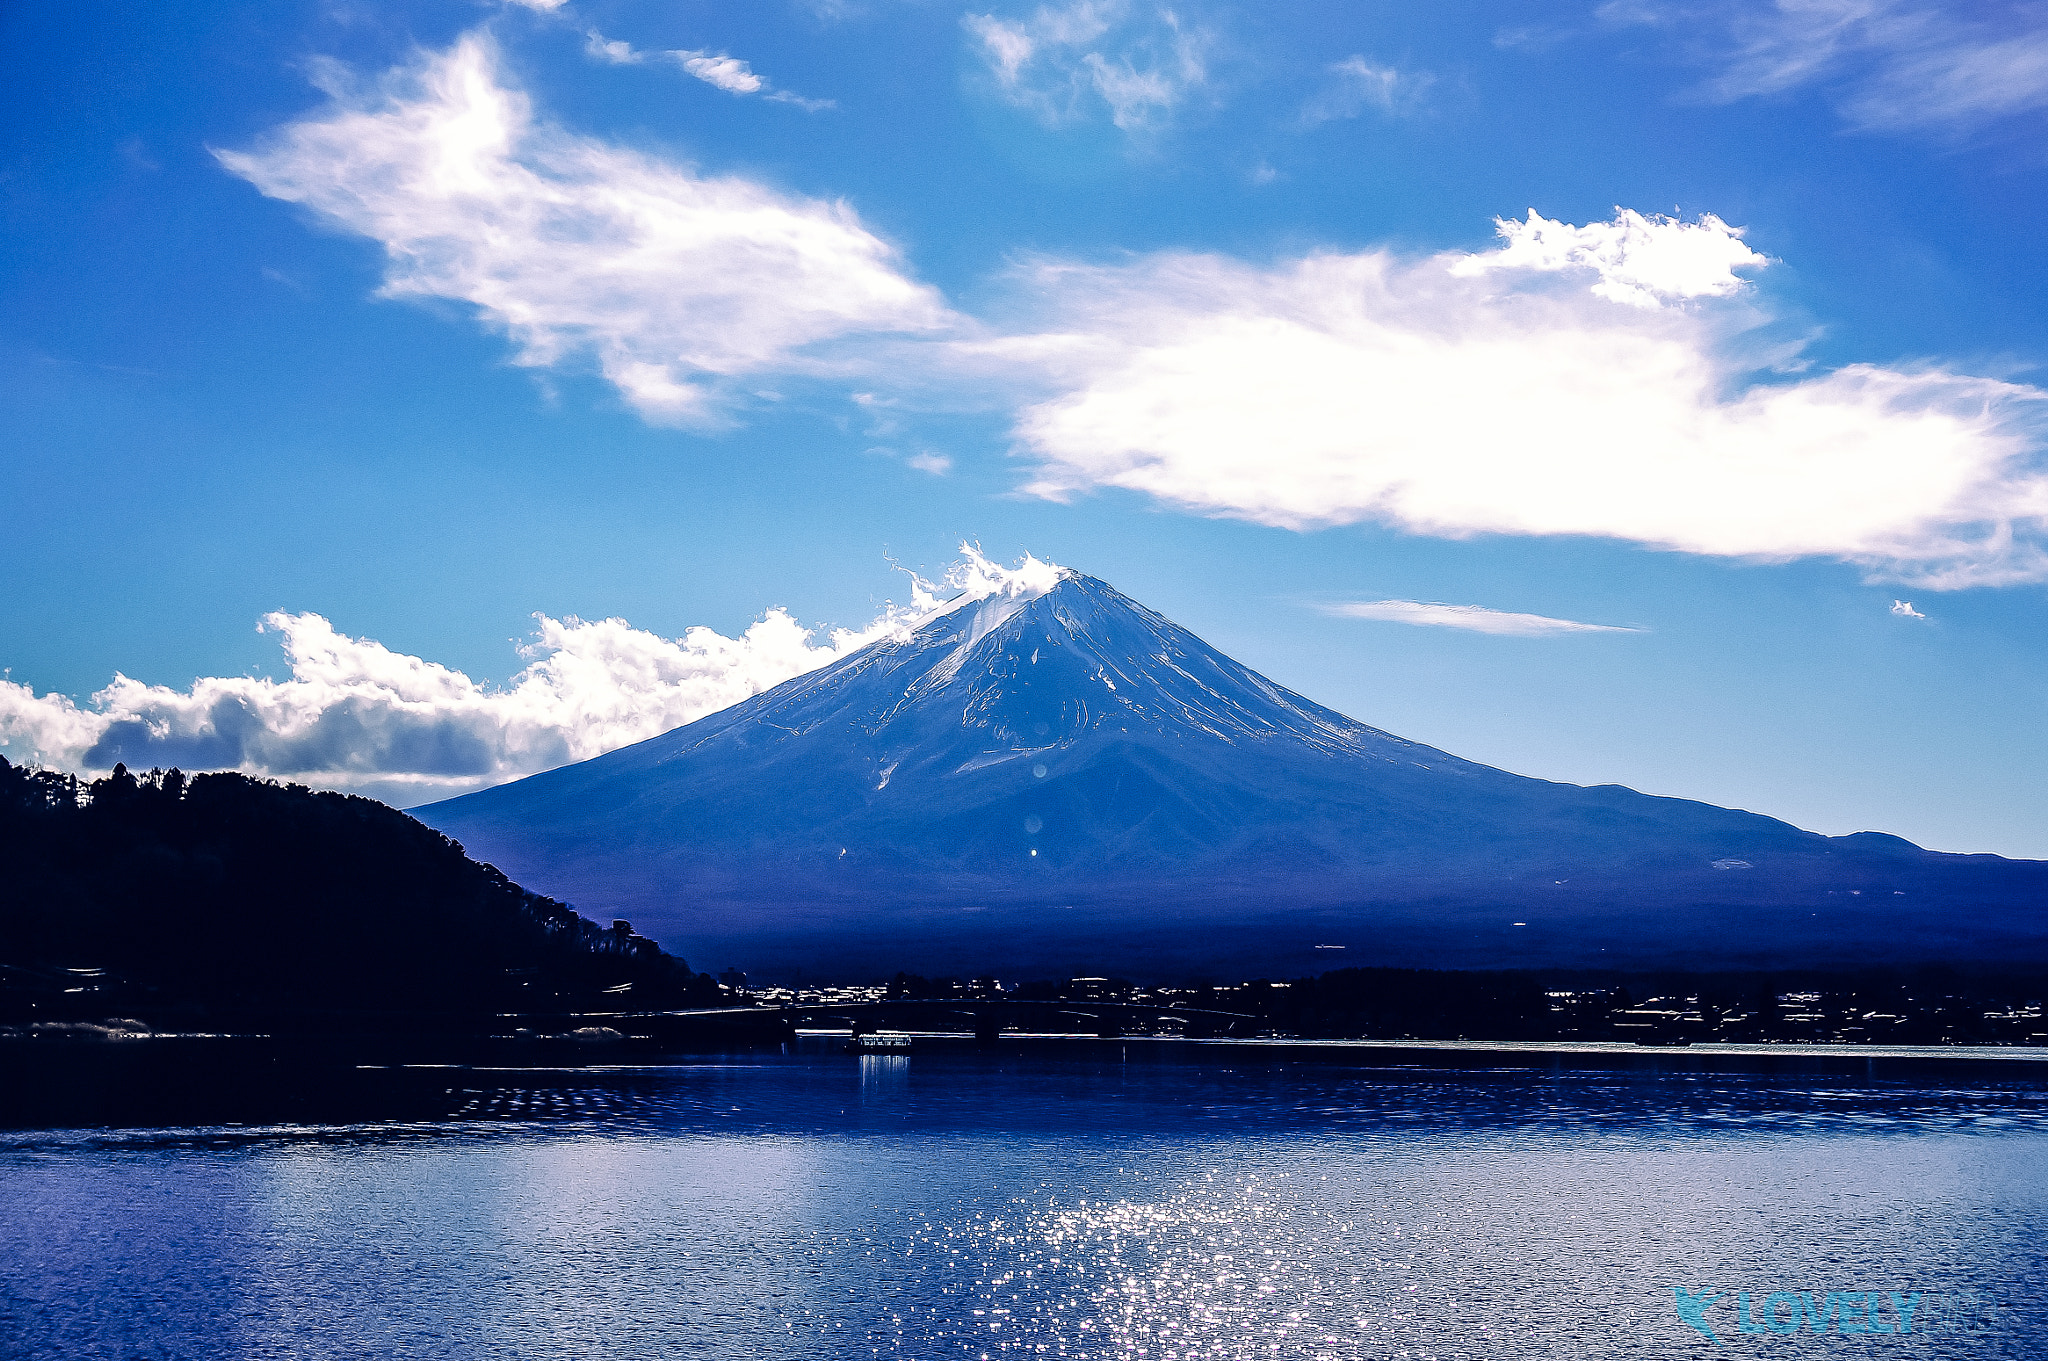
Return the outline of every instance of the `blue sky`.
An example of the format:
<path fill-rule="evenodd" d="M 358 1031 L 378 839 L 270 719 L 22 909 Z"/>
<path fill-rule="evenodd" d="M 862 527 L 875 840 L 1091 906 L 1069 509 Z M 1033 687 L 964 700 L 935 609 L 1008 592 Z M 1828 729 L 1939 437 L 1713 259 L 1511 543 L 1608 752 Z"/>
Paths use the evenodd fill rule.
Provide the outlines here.
<path fill-rule="evenodd" d="M 999 564 L 1030 554 L 1095 573 L 1283 683 L 1378 726 L 1525 773 L 1749 806 L 1830 833 L 1882 827 L 1938 848 L 2048 856 L 2048 474 L 2043 457 L 2048 252 L 2041 250 L 2048 39 L 2022 6 L 1896 3 L 1316 6 L 814 3 L 334 4 L 0 9 L 1 499 L 13 534 L 0 610 L 0 752 L 68 764 L 227 765 L 414 802 L 593 753 L 699 715 L 896 625 L 972 540 Z"/>

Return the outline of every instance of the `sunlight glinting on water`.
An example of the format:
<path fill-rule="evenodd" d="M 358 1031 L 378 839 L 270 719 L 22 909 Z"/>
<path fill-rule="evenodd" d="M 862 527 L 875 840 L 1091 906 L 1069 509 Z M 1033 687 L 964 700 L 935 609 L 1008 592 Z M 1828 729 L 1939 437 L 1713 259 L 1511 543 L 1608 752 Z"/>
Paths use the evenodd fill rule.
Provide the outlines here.
<path fill-rule="evenodd" d="M 940 1259 L 972 1280 L 946 1291 L 961 1303 L 934 1305 L 917 1338 L 946 1339 L 964 1356 L 1032 1355 L 1087 1361 L 1251 1361 L 1255 1358 L 1301 1358 L 1325 1361 L 1387 1353 L 1389 1330 L 1415 1318 L 1414 1286 L 1402 1278 L 1413 1266 L 1412 1238 L 1400 1224 L 1359 1225 L 1293 1195 L 1286 1176 L 1211 1176 L 1157 1201 L 1016 1201 L 1010 1214 L 974 1214 L 957 1223 L 924 1222 L 915 1230 L 908 1252 Z M 1393 1356 L 1429 1356 L 1396 1344 Z M 895 1342 L 907 1340 L 899 1318 Z"/>

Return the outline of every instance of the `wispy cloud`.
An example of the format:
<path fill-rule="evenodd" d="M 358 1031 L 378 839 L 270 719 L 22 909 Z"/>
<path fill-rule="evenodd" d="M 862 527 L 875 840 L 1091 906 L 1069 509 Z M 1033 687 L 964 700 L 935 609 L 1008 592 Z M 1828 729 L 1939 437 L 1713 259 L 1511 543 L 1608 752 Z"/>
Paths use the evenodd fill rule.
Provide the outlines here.
<path fill-rule="evenodd" d="M 10 758 L 93 772 L 122 761 L 136 768 L 234 769 L 364 792 L 406 804 L 451 795 L 600 754 L 702 717 L 885 637 L 901 636 L 956 593 L 978 597 L 1039 582 L 1051 568 L 1031 558 L 1010 570 L 963 546 L 961 561 L 936 584 L 912 577 L 910 604 L 886 607 L 865 627 L 824 632 L 803 627 L 784 609 L 772 609 L 736 637 L 699 626 L 672 640 L 613 619 L 587 621 L 536 616 L 536 635 L 521 652 L 527 666 L 503 687 L 479 682 L 459 671 L 343 633 L 318 614 L 270 614 L 259 627 L 279 637 L 292 674 L 284 681 L 247 677 L 201 678 L 185 689 L 148 685 L 119 675 L 85 705 L 0 678 L 0 747 Z"/>
<path fill-rule="evenodd" d="M 1919 0 L 1750 0 L 1710 7 L 1645 0 L 1617 0 L 1600 11 L 1610 23 L 1663 25 L 1689 34 L 1707 33 L 1715 73 L 1697 93 L 1724 103 L 1812 86 L 1826 91 L 1850 126 L 1864 130 L 1930 129 L 1958 134 L 2013 117 L 2048 112 L 2048 29 L 2038 5 L 2029 3 L 1929 4 Z"/>
<path fill-rule="evenodd" d="M 1898 617 L 1924 620 L 1928 616 L 1917 610 L 1911 602 L 1895 599 L 1892 604 L 1889 611 L 1893 615 Z"/>
<path fill-rule="evenodd" d="M 1030 369 L 1050 393 L 1025 405 L 1015 427 L 1019 452 L 1038 466 L 1027 489 L 1055 500 L 1107 486 L 1137 491 L 1192 511 L 1296 529 L 1371 521 L 1449 539 L 1484 534 L 1599 536 L 1698 554 L 1765 560 L 1825 557 L 1860 563 L 1876 575 L 1943 588 L 2048 577 L 2048 470 L 2042 466 L 2043 391 L 1931 367 L 1858 366 L 1793 375 L 1797 352 L 1762 350 L 1749 334 L 1768 315 L 1724 297 L 1754 254 L 1720 223 L 1680 225 L 1621 214 L 1601 232 L 1512 229 L 1500 251 L 1405 260 L 1385 251 L 1325 253 L 1263 266 L 1217 255 L 1163 254 L 1107 266 L 1038 261 L 1019 276 L 1019 305 L 1039 308 L 1035 331 L 986 344 Z"/>
<path fill-rule="evenodd" d="M 302 204 L 335 224 L 380 242 L 386 251 L 385 296 L 446 298 L 468 303 L 515 341 L 519 364 L 545 367 L 588 356 L 644 417 L 670 423 L 714 422 L 730 380 L 766 371 L 799 372 L 822 363 L 815 347 L 847 336 L 930 331 L 948 325 L 949 313 L 937 293 L 907 277 L 893 248 L 866 230 L 846 204 L 792 196 L 743 178 L 714 176 L 605 142 L 574 136 L 534 118 L 527 96 L 503 80 L 492 41 L 473 34 L 362 91 L 330 81 L 331 106 L 282 129 L 253 151 L 216 151 L 222 164 L 272 197 Z"/>
<path fill-rule="evenodd" d="M 811 99 L 777 88 L 751 68 L 748 62 L 725 54 L 691 49 L 653 50 L 636 49 L 628 43 L 606 38 L 595 29 L 587 31 L 585 50 L 591 57 L 615 65 L 639 65 L 654 61 L 675 64 L 691 76 L 725 92 L 739 96 L 758 95 L 771 101 L 793 104 L 812 112 L 836 107 L 833 100 Z"/>
<path fill-rule="evenodd" d="M 1331 602 L 1317 607 L 1321 612 L 1338 617 L 1433 627 L 1442 627 L 1495 635 L 1524 636 L 1611 632 L 1628 633 L 1645 631 L 1639 628 L 1594 624 L 1533 614 L 1500 611 L 1478 606 L 1397 600 Z"/>
<path fill-rule="evenodd" d="M 1118 128 L 1128 131 L 1152 130 L 1169 123 L 1179 107 L 1208 81 L 1207 54 L 1212 40 L 1206 30 L 1186 23 L 1170 8 L 1129 4 L 1124 0 L 1077 0 L 1064 6 L 1046 5 L 1023 17 L 968 13 L 962 21 L 1001 98 L 1053 126 L 1077 121 L 1104 110 Z"/>
<path fill-rule="evenodd" d="M 1303 106 L 1300 117 L 1305 127 L 1354 117 L 1370 109 L 1386 114 L 1406 114 L 1416 110 L 1436 78 L 1429 72 L 1405 72 L 1388 65 L 1377 64 L 1355 54 L 1329 67 L 1329 82 Z"/>

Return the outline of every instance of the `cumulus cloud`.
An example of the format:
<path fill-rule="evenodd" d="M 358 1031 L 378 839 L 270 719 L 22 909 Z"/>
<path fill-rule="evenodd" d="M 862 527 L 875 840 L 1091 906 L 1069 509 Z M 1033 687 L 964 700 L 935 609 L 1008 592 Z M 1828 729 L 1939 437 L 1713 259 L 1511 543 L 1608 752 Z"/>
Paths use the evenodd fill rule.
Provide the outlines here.
<path fill-rule="evenodd" d="M 1742 231 L 1707 213 L 1692 223 L 1617 207 L 1613 221 L 1579 226 L 1543 218 L 1532 209 L 1524 221 L 1496 219 L 1496 232 L 1507 244 L 1499 250 L 1466 256 L 1450 267 L 1456 275 L 1479 275 L 1494 270 L 1560 271 L 1585 269 L 1598 275 L 1593 294 L 1638 307 L 1654 308 L 1668 301 L 1733 295 L 1745 284 L 1735 270 L 1765 266 L 1769 261 L 1742 242 Z"/>
<path fill-rule="evenodd" d="M 1044 5 L 1027 17 L 1012 18 L 970 13 L 962 21 L 1000 96 L 1052 127 L 1074 122 L 1104 110 L 1118 128 L 1129 131 L 1152 130 L 1167 123 L 1191 93 L 1207 84 L 1208 33 L 1186 24 L 1171 9 L 1130 5 L 1123 0 L 1077 0 L 1064 6 Z"/>
<path fill-rule="evenodd" d="M 1330 66 L 1330 82 L 1302 108 L 1301 120 L 1307 126 L 1356 117 L 1369 108 L 1395 115 L 1412 111 L 1435 80 L 1428 72 L 1403 72 L 1391 66 L 1378 65 L 1356 54 Z"/>
<path fill-rule="evenodd" d="M 845 203 L 800 198 L 739 177 L 718 177 L 601 141 L 575 136 L 535 119 L 528 98 L 505 81 L 491 40 L 474 33 L 363 90 L 329 81 L 330 106 L 283 128 L 254 151 L 216 151 L 222 164 L 272 197 L 304 205 L 336 225 L 379 242 L 386 252 L 385 297 L 454 299 L 471 305 L 516 342 L 518 363 L 539 367 L 589 358 L 645 418 L 665 423 L 714 421 L 731 380 L 758 373 L 824 371 L 831 361 L 819 348 L 849 337 L 936 330 L 950 322 L 939 295 L 905 275 L 895 249 L 868 231 Z"/>
<path fill-rule="evenodd" d="M 735 638 L 701 626 L 670 640 L 615 619 L 587 621 L 536 616 L 536 636 L 521 651 L 528 665 L 503 687 L 479 682 L 459 671 L 342 633 L 319 614 L 271 613 L 259 627 L 279 637 L 292 674 L 284 681 L 250 677 L 203 677 L 184 690 L 117 677 L 85 705 L 0 678 L 0 747 L 11 759 L 91 772 L 124 762 L 134 768 L 237 769 L 417 804 L 602 754 L 695 720 L 883 638 L 902 636 L 936 612 L 968 599 L 1040 591 L 1059 569 L 1030 557 L 1008 569 L 965 545 L 961 560 L 935 584 L 912 576 L 910 604 L 887 607 L 866 627 L 819 634 L 774 608 Z"/>
<path fill-rule="evenodd" d="M 2048 475 L 2041 462 L 2042 391 L 1930 367 L 1856 365 L 1804 377 L 1759 370 L 1742 331 L 1761 319 L 1739 303 L 1640 306 L 1669 297 L 1715 300 L 1747 249 L 1718 223 L 1684 227 L 1620 214 L 1604 233 L 1515 229 L 1497 252 L 1403 260 L 1386 251 L 1323 253 L 1264 266 L 1217 255 L 1163 254 L 1106 266 L 1043 261 L 1024 269 L 1019 293 L 1043 310 L 1031 332 L 984 344 L 982 352 L 1028 369 L 1043 386 L 1015 424 L 1019 452 L 1037 465 L 1027 490 L 1058 500 L 1095 488 L 1126 488 L 1190 510 L 1296 529 L 1371 521 L 1441 538 L 1489 534 L 1598 536 L 1706 555 L 1771 560 L 1828 556 L 1938 588 L 2037 579 L 2048 574 Z"/>
<path fill-rule="evenodd" d="M 1910 0 L 1754 0 L 1711 8 L 1630 0 L 1605 6 L 1601 14 L 1612 23 L 1657 24 L 1710 35 L 1711 60 L 1720 69 L 1698 92 L 1708 99 L 1729 102 L 1815 86 L 1826 91 L 1850 125 L 1863 130 L 1930 129 L 1953 133 L 2048 109 L 2048 33 L 2038 6 L 2031 3 L 1931 4 Z"/>
<path fill-rule="evenodd" d="M 832 100 L 809 99 L 775 87 L 751 68 L 748 62 L 726 54 L 690 49 L 647 51 L 635 48 L 626 42 L 608 39 L 595 29 L 586 34 L 586 52 L 594 58 L 616 65 L 640 65 L 652 60 L 675 63 L 688 74 L 714 87 L 734 95 L 760 95 L 772 101 L 790 103 L 812 112 L 835 107 Z"/>
<path fill-rule="evenodd" d="M 1533 614 L 1499 611 L 1479 606 L 1396 600 L 1334 602 L 1317 607 L 1323 612 L 1338 617 L 1454 629 L 1506 636 L 1541 636 L 1574 633 L 1639 632 L 1644 630 L 1623 626 L 1601 625 Z"/>
<path fill-rule="evenodd" d="M 150 685 L 119 675 L 84 708 L 61 696 L 36 696 L 17 684 L 0 691 L 0 733 L 11 753 L 84 770 L 105 769 L 115 763 L 243 770 L 332 786 L 417 785 L 420 797 L 472 788 L 599 754 L 700 717 L 841 655 L 869 638 L 845 633 L 821 641 L 779 609 L 733 639 L 701 627 L 671 641 L 612 619 L 589 622 L 538 617 L 527 668 L 501 689 L 454 670 L 340 633 L 319 614 L 271 614 L 260 627 L 279 636 L 292 674 L 284 681 L 245 677 L 204 677 L 186 689 Z"/>
<path fill-rule="evenodd" d="M 1915 619 L 1926 619 L 1926 615 L 1916 609 L 1912 603 L 1907 601 L 1894 599 L 1889 611 L 1893 616 Z"/>

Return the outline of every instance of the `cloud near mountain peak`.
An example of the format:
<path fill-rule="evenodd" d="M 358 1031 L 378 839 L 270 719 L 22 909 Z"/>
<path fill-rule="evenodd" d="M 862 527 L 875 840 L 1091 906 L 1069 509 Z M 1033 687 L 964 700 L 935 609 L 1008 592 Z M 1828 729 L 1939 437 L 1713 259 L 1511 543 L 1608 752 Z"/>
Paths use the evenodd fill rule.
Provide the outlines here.
<path fill-rule="evenodd" d="M 367 792 L 405 805 L 472 789 L 600 754 L 693 720 L 844 654 L 900 626 L 900 618 L 887 613 L 866 631 L 836 631 L 822 639 L 776 608 L 732 638 L 700 626 L 670 640 L 615 619 L 588 621 L 537 616 L 535 638 L 521 650 L 529 664 L 503 687 L 342 632 L 317 613 L 271 613 L 260 627 L 278 635 L 290 667 L 290 678 L 202 677 L 183 690 L 118 676 L 86 706 L 0 680 L 0 745 L 10 757 L 91 772 L 114 764 L 240 770 Z"/>

